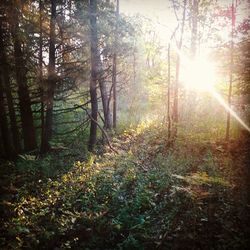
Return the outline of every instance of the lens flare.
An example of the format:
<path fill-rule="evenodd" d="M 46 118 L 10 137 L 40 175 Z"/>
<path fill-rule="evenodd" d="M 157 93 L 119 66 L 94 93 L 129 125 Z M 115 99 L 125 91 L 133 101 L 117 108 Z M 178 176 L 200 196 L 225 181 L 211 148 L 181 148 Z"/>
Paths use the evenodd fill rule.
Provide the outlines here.
<path fill-rule="evenodd" d="M 250 133 L 250 128 L 239 116 L 226 102 L 220 94 L 215 90 L 214 85 L 217 80 L 216 74 L 215 67 L 206 57 L 199 57 L 194 60 L 191 60 L 187 57 L 175 46 L 175 50 L 179 56 L 181 60 L 182 70 L 181 74 L 180 79 L 184 84 L 187 89 L 193 90 L 201 92 L 203 91 L 210 92 L 215 98 L 219 103 L 219 104 L 223 106 L 225 110 L 231 114 L 231 116 L 235 118 L 237 122 Z"/>
<path fill-rule="evenodd" d="M 238 115 L 235 111 L 231 108 L 230 107 L 221 96 L 220 94 L 219 94 L 214 90 L 211 91 L 212 94 L 220 104 L 224 107 L 226 111 L 230 112 L 230 113 L 244 128 L 249 132 L 250 132 L 250 128 Z"/>

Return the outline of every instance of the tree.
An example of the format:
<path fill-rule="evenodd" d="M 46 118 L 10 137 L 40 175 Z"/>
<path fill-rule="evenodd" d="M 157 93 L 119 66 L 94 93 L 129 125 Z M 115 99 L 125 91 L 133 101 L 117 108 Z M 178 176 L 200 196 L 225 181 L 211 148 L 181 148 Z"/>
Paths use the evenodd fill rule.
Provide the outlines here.
<path fill-rule="evenodd" d="M 97 97 L 97 92 L 98 70 L 98 63 L 99 59 L 98 50 L 97 26 L 97 17 L 96 19 L 97 11 L 97 0 L 90 0 L 89 5 L 90 27 L 90 31 L 91 53 L 91 73 L 90 86 L 89 91 L 90 91 L 91 113 L 91 122 L 90 129 L 89 142 L 88 147 L 89 151 L 93 151 L 95 143 L 96 143 L 97 127 L 98 106 Z"/>
<path fill-rule="evenodd" d="M 191 58 L 194 59 L 196 55 L 197 45 L 198 22 L 199 6 L 199 0 L 193 0 L 191 8 Z"/>
<path fill-rule="evenodd" d="M 230 109 L 231 107 L 232 92 L 233 76 L 234 58 L 234 37 L 235 27 L 236 11 L 235 7 L 234 0 L 232 0 L 231 11 L 231 35 L 230 54 L 230 65 L 229 80 L 228 99 L 228 105 Z M 226 133 L 226 138 L 227 142 L 229 140 L 230 132 L 230 125 L 231 115 L 229 111 L 227 113 Z"/>
<path fill-rule="evenodd" d="M 180 65 L 180 56 L 178 51 L 177 55 L 176 70 L 175 80 L 174 91 L 173 110 L 173 133 L 174 139 L 177 135 L 177 127 L 179 115 L 178 105 L 179 99 L 179 83 Z M 185 25 L 186 11 L 187 0 L 185 0 L 183 1 L 184 7 L 183 5 L 183 10 L 180 28 L 181 28 L 179 41 L 178 41 L 177 45 L 177 49 L 180 51 L 181 51 L 183 39 L 184 29 Z"/>
<path fill-rule="evenodd" d="M 44 106 L 44 90 L 43 71 L 43 36 L 42 23 L 43 19 L 42 17 L 43 9 L 43 5 L 42 0 L 39 0 L 39 56 L 38 54 L 39 60 L 39 80 L 38 78 L 39 84 L 40 93 L 41 107 L 41 141 L 40 150 L 41 152 L 45 151 L 45 131 Z"/>
<path fill-rule="evenodd" d="M 104 73 L 102 69 L 102 66 L 100 58 L 100 53 L 97 46 L 97 53 L 98 57 L 97 58 L 98 62 L 97 71 L 97 76 L 99 84 L 101 95 L 103 109 L 104 117 L 104 128 L 106 129 L 110 129 L 111 127 L 110 114 L 108 104 L 108 95 L 107 88 L 104 77 Z"/>
<path fill-rule="evenodd" d="M 3 80 L 3 76 L 1 71 L 0 70 L 1 75 L 0 84 L 0 127 L 3 143 L 3 147 L 5 151 L 5 154 L 7 158 L 12 158 L 14 155 L 14 151 L 12 147 L 12 143 L 8 126 L 8 124 L 5 106 L 4 99 L 3 85 L 2 84 Z"/>
<path fill-rule="evenodd" d="M 19 1 L 12 1 L 12 8 L 11 15 L 9 18 L 11 25 L 11 30 L 14 47 L 14 56 L 16 76 L 16 81 L 18 88 L 19 103 L 22 128 L 24 143 L 24 147 L 25 151 L 35 150 L 37 146 L 36 143 L 36 138 L 32 112 L 31 103 L 27 81 L 27 72 L 26 63 L 24 59 L 24 54 L 23 49 L 21 43 L 21 36 L 22 32 L 20 28 L 20 14 L 21 6 Z"/>
<path fill-rule="evenodd" d="M 56 52 L 55 43 L 56 36 L 55 36 L 56 14 L 56 1 L 52 0 L 51 1 L 51 14 L 50 25 L 49 46 L 49 55 L 48 76 L 47 82 L 46 101 L 46 111 L 45 126 L 41 146 L 42 152 L 44 153 L 48 151 L 50 147 L 49 142 L 52 136 L 53 116 L 54 92 L 55 94 L 56 81 L 55 62 L 56 58 L 55 53 Z"/>
<path fill-rule="evenodd" d="M 8 62 L 7 61 L 6 51 L 6 47 L 4 43 L 4 27 L 3 21 L 1 18 L 0 23 L 0 70 L 0 74 L 2 77 L 1 81 L 2 83 L 2 91 L 5 92 L 7 101 L 8 110 L 9 114 L 11 131 L 13 139 L 14 148 L 16 153 L 20 153 L 21 151 L 21 146 L 19 129 L 18 129 L 16 116 L 13 98 L 11 91 L 10 74 L 10 66 Z"/>
<path fill-rule="evenodd" d="M 119 9 L 119 0 L 117 0 L 116 3 L 116 17 L 115 34 L 113 59 L 113 63 L 112 78 L 113 96 L 113 128 L 116 129 L 117 121 L 117 37 L 118 27 Z"/>

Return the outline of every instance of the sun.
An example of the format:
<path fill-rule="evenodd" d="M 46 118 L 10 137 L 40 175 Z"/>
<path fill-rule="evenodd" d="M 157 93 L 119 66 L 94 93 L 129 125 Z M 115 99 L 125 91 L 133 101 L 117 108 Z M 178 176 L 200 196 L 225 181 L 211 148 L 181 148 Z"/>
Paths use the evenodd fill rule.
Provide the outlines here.
<path fill-rule="evenodd" d="M 193 60 L 188 60 L 182 59 L 182 70 L 180 73 L 180 79 L 186 88 L 191 90 L 203 92 L 204 91 L 211 91 L 213 88 L 216 81 L 215 65 L 205 57 L 199 57 Z"/>
<path fill-rule="evenodd" d="M 182 65 L 183 68 L 180 77 L 181 82 L 183 83 L 186 88 L 192 90 L 200 92 L 209 92 L 219 103 L 219 104 L 223 106 L 225 110 L 231 114 L 248 132 L 250 132 L 250 128 L 240 117 L 216 90 L 214 86 L 218 79 L 215 68 L 215 64 L 208 60 L 207 57 L 201 57 L 194 59 L 196 60 L 191 60 L 181 55 Z"/>

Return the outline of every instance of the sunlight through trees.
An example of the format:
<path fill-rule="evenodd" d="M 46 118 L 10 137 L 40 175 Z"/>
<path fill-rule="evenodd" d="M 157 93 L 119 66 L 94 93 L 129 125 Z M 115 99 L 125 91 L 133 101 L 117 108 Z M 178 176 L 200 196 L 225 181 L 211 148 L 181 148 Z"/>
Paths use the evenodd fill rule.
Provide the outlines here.
<path fill-rule="evenodd" d="M 249 216 L 250 188 L 249 154 L 250 132 L 250 28 L 250 0 L 34 0 L 0 0 L 0 192 L 1 196 L 0 207 L 2 229 L 0 229 L 0 249 L 246 249 L 249 245 L 249 226 L 246 222 Z"/>

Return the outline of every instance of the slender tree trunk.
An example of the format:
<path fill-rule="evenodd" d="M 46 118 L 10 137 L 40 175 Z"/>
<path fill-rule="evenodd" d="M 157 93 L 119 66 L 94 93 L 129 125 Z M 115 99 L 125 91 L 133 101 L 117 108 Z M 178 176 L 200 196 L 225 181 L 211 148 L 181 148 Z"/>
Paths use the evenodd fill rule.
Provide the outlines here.
<path fill-rule="evenodd" d="M 4 158 L 6 155 L 3 143 L 3 138 L 1 132 L 2 134 L 1 129 L 0 127 L 0 158 Z"/>
<path fill-rule="evenodd" d="M 190 57 L 193 62 L 196 58 L 197 52 L 197 47 L 198 27 L 198 18 L 199 4 L 199 0 L 192 0 L 191 13 L 191 36 Z M 187 100 L 186 98 L 187 106 L 188 106 L 187 111 L 186 111 L 189 118 L 188 121 L 191 122 L 195 116 L 197 104 L 197 93 L 194 91 L 187 91 Z"/>
<path fill-rule="evenodd" d="M 181 56 L 177 55 L 176 70 L 175 83 L 174 88 L 174 92 L 173 109 L 173 114 L 174 136 L 178 135 L 177 134 L 177 127 L 179 115 L 179 109 L 178 111 L 179 101 L 179 79 L 180 61 L 180 57 Z"/>
<path fill-rule="evenodd" d="M 36 149 L 36 140 L 35 131 L 31 106 L 31 102 L 27 82 L 26 71 L 24 59 L 20 41 L 19 36 L 20 32 L 19 25 L 19 14 L 17 11 L 16 5 L 13 8 L 13 17 L 12 34 L 14 45 L 15 71 L 16 69 L 16 80 L 18 88 L 19 103 L 20 109 L 21 120 L 23 135 L 24 143 L 24 147 L 25 151 L 28 151 Z"/>
<path fill-rule="evenodd" d="M 117 0 L 116 3 L 116 25 L 115 38 L 114 47 L 113 64 L 113 72 L 112 76 L 113 94 L 113 128 L 116 129 L 117 123 L 117 37 L 118 27 L 119 9 L 119 0 Z"/>
<path fill-rule="evenodd" d="M 110 115 L 108 103 L 108 98 L 107 87 L 103 78 L 103 76 L 104 75 L 100 74 L 102 70 L 100 69 L 102 68 L 101 63 L 100 56 L 98 56 L 99 65 L 98 68 L 98 79 L 101 95 L 102 102 L 104 115 L 104 123 L 105 121 L 104 128 L 106 129 L 110 129 L 111 127 Z M 99 55 L 99 52 L 98 53 Z"/>
<path fill-rule="evenodd" d="M 97 58 L 96 56 L 97 62 L 96 60 L 97 66 L 97 79 L 99 84 L 101 95 L 103 109 L 104 117 L 104 128 L 106 129 L 110 129 L 111 127 L 110 113 L 109 111 L 108 96 L 107 87 L 104 79 L 103 76 L 102 64 L 100 56 L 100 52 L 98 48 L 97 28 L 97 23 L 95 19 L 95 26 L 94 30 L 96 33 L 96 39 L 97 43 L 96 50 Z"/>
<path fill-rule="evenodd" d="M 230 55 L 230 66 L 229 81 L 228 100 L 228 107 L 231 108 L 232 91 L 233 77 L 233 70 L 234 62 L 233 58 L 234 54 L 234 33 L 235 21 L 236 17 L 235 12 L 234 0 L 232 0 L 231 13 L 231 36 Z M 230 137 L 230 131 L 231 119 L 231 115 L 229 111 L 227 113 L 226 133 L 226 138 L 224 138 L 228 141 Z"/>
<path fill-rule="evenodd" d="M 99 58 L 98 49 L 97 28 L 96 13 L 97 15 L 97 1 L 95 0 L 90 0 L 89 4 L 90 24 L 90 28 L 91 50 L 91 72 L 90 87 L 91 109 L 91 120 L 90 131 L 88 149 L 89 151 L 93 151 L 94 147 L 96 143 L 97 125 L 98 107 L 97 94 L 98 62 Z"/>
<path fill-rule="evenodd" d="M 177 135 L 177 128 L 179 117 L 179 112 L 178 108 L 179 104 L 179 80 L 180 62 L 180 56 L 178 52 L 177 56 L 176 69 L 176 77 L 174 89 L 173 111 L 173 136 L 176 137 Z M 182 43 L 184 30 L 186 14 L 186 10 L 187 0 L 184 0 L 183 14 L 182 17 L 181 31 L 180 38 L 178 45 L 178 50 L 180 51 L 182 47 Z"/>
<path fill-rule="evenodd" d="M 14 151 L 12 145 L 12 143 L 8 126 L 7 114 L 6 113 L 4 99 L 3 87 L 2 83 L 3 79 L 3 75 L 1 73 L 0 82 L 0 126 L 3 144 L 4 151 L 7 158 L 12 158 L 14 155 Z"/>
<path fill-rule="evenodd" d="M 136 41 L 134 41 L 133 56 L 133 84 L 135 87 L 136 83 Z"/>
<path fill-rule="evenodd" d="M 49 50 L 49 56 L 48 75 L 47 84 L 46 105 L 46 111 L 45 126 L 44 135 L 42 141 L 41 151 L 42 153 L 46 153 L 50 148 L 49 142 L 52 136 L 53 116 L 53 112 L 54 94 L 56 82 L 55 61 L 55 35 L 56 13 L 56 1 L 52 0 L 51 1 L 51 10 L 50 29 Z"/>
<path fill-rule="evenodd" d="M 2 87 L 4 91 L 6 94 L 8 108 L 10 121 L 10 125 L 12 134 L 15 151 L 17 154 L 21 152 L 21 147 L 20 136 L 17 124 L 16 116 L 13 99 L 10 86 L 10 79 L 9 64 L 8 64 L 5 52 L 5 47 L 3 41 L 3 35 L 2 24 L 0 24 L 0 70 L 0 74 L 3 78 L 2 79 Z"/>
<path fill-rule="evenodd" d="M 191 21 L 192 23 L 191 40 L 191 58 L 194 59 L 196 55 L 197 47 L 197 43 L 198 25 L 198 13 L 199 9 L 198 8 L 199 6 L 198 1 L 200 0 L 193 0 L 192 9 L 192 17 Z"/>
<path fill-rule="evenodd" d="M 116 53 L 114 53 L 113 58 L 113 71 L 112 76 L 113 92 L 113 128 L 116 129 L 117 123 L 117 87 L 116 66 Z"/>
<path fill-rule="evenodd" d="M 45 129 L 44 110 L 44 93 L 43 74 L 43 50 L 42 52 L 43 41 L 42 22 L 42 0 L 39 0 L 39 86 L 41 98 L 40 103 L 41 101 L 41 140 L 40 151 L 42 151 L 42 142 L 45 135 L 45 133 L 44 135 Z"/>
<path fill-rule="evenodd" d="M 175 34 L 178 29 L 179 25 L 177 25 L 170 38 L 168 45 L 168 79 L 167 96 L 167 112 L 168 130 L 168 139 L 169 141 L 171 137 L 172 127 L 171 110 L 170 112 L 171 104 L 171 44 L 173 37 L 174 39 Z"/>
<path fill-rule="evenodd" d="M 170 140 L 171 134 L 171 123 L 170 106 L 170 101 L 171 85 L 171 67 L 170 62 L 171 64 L 170 57 L 170 44 L 169 42 L 168 49 L 168 79 L 167 96 L 167 112 L 168 128 L 168 140 Z"/>

